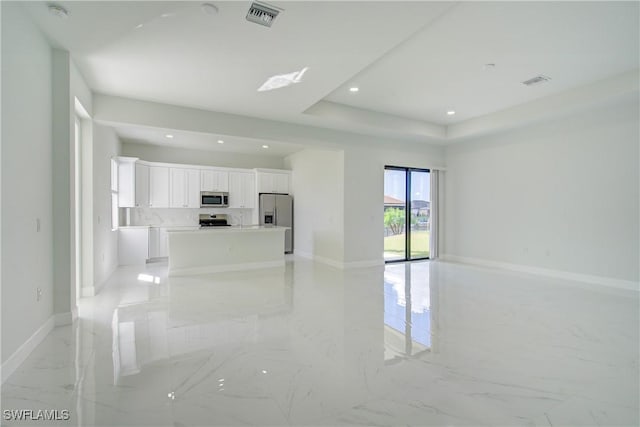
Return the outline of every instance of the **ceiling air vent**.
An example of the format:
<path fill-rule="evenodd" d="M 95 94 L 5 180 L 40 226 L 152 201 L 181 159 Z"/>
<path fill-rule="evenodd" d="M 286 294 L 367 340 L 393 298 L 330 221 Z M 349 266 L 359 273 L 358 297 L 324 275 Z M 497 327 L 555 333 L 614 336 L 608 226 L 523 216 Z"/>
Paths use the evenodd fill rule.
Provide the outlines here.
<path fill-rule="evenodd" d="M 268 6 L 264 4 L 254 2 L 251 6 L 246 16 L 247 20 L 264 26 L 271 27 L 274 20 L 281 10 L 279 10 L 273 6 Z"/>
<path fill-rule="evenodd" d="M 539 75 L 534 77 L 523 82 L 522 82 L 524 85 L 531 86 L 537 85 L 548 81 L 552 79 L 551 78 L 547 76 L 543 75 Z"/>

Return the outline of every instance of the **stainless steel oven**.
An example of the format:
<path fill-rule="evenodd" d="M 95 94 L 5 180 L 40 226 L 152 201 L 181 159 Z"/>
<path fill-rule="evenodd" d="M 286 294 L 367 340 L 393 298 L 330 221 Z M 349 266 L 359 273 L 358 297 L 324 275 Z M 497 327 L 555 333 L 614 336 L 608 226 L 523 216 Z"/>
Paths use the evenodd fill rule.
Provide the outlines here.
<path fill-rule="evenodd" d="M 202 191 L 200 195 L 202 208 L 209 207 L 228 207 L 229 203 L 229 197 L 227 192 L 208 192 Z"/>

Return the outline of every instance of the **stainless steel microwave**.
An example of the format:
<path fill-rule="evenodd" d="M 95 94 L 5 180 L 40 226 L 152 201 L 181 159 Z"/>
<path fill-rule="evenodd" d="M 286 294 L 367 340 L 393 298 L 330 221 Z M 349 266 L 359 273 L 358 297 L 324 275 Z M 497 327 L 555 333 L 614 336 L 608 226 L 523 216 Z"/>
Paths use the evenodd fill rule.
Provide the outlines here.
<path fill-rule="evenodd" d="M 210 192 L 202 191 L 200 195 L 202 208 L 211 207 L 228 207 L 229 203 L 229 197 L 227 192 Z"/>

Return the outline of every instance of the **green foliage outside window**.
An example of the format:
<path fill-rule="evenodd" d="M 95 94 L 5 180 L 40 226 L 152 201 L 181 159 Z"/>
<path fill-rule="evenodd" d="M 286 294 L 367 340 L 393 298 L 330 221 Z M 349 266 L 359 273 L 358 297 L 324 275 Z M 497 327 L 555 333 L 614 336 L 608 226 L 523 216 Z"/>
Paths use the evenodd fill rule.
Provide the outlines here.
<path fill-rule="evenodd" d="M 384 225 L 391 230 L 394 235 L 404 232 L 405 224 L 405 214 L 403 209 L 395 208 L 389 208 L 384 211 Z"/>

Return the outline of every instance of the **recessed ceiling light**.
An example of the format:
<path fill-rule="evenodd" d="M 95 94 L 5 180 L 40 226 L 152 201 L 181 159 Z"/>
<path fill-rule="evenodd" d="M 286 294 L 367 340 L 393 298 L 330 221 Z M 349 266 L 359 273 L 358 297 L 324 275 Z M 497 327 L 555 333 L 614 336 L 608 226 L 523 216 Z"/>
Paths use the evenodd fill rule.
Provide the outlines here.
<path fill-rule="evenodd" d="M 217 143 L 220 144 L 224 144 L 224 141 L 222 140 L 217 140 Z"/>
<path fill-rule="evenodd" d="M 308 69 L 308 67 L 304 67 L 303 69 L 291 73 L 273 76 L 268 78 L 266 82 L 262 84 L 262 86 L 257 89 L 259 92 L 266 91 L 277 89 L 301 82 L 302 78 L 304 74 Z"/>
<path fill-rule="evenodd" d="M 453 110 L 449 110 L 448 112 L 447 110 L 447 115 L 455 115 L 456 113 L 457 112 Z"/>
<path fill-rule="evenodd" d="M 49 4 L 48 7 L 49 13 L 59 18 L 64 19 L 68 18 L 69 13 L 68 12 L 64 7 L 54 4 Z"/>
<path fill-rule="evenodd" d="M 174 135 L 170 134 L 166 134 L 165 137 L 169 139 L 175 138 L 174 137 Z"/>
<path fill-rule="evenodd" d="M 173 13 L 164 13 L 160 15 L 162 19 L 163 18 L 167 18 L 173 16 Z"/>
<path fill-rule="evenodd" d="M 143 27 L 145 25 L 143 24 L 138 24 L 135 28 L 135 29 L 139 29 Z"/>
<path fill-rule="evenodd" d="M 357 87 L 350 87 L 349 90 L 351 92 L 358 92 L 359 90 L 359 88 Z"/>
<path fill-rule="evenodd" d="M 488 63 L 483 66 L 483 68 L 486 70 L 493 70 L 496 66 L 496 64 L 494 63 Z"/>
<path fill-rule="evenodd" d="M 269 145 L 262 145 L 262 148 L 267 149 L 269 148 Z"/>

